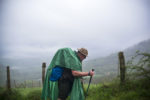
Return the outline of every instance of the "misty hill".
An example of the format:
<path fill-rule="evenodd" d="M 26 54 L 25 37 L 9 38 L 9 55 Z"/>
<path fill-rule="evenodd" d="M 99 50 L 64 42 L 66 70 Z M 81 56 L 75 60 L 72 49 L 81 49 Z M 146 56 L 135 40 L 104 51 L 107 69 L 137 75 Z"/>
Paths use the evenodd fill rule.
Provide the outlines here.
<path fill-rule="evenodd" d="M 50 62 L 49 59 L 42 59 L 42 60 L 38 58 L 33 58 L 31 59 L 13 59 L 13 61 L 9 61 L 9 59 L 4 60 L 0 60 L 0 63 L 3 62 L 3 64 L 0 64 L 0 77 L 1 83 L 0 81 L 0 86 L 3 85 L 4 87 L 6 80 L 6 64 L 11 65 L 10 67 L 11 73 L 11 77 L 12 81 L 15 80 L 19 81 L 30 80 L 37 80 L 41 79 L 42 67 L 42 62 L 40 61 Z M 116 76 L 118 72 L 118 53 L 119 51 L 106 57 L 97 58 L 92 60 L 84 61 L 83 64 L 83 71 L 88 71 L 94 68 L 97 76 Z M 138 50 L 142 52 L 145 52 L 150 53 L 150 39 L 145 41 L 144 41 L 138 44 L 126 49 L 123 51 L 125 56 L 125 60 L 128 61 L 134 54 L 135 56 L 135 52 Z M 47 63 L 47 67 L 49 64 L 50 63 Z M 12 67 L 13 65 L 17 67 Z"/>
<path fill-rule="evenodd" d="M 106 57 L 98 58 L 84 62 L 83 65 L 83 69 L 84 71 L 88 71 L 92 69 L 93 67 L 95 70 L 96 75 L 102 76 L 109 75 L 111 76 L 114 75 L 116 76 L 118 73 L 118 55 L 119 51 Z M 145 52 L 150 53 L 150 39 L 148 40 L 146 40 L 135 45 L 131 47 L 124 50 L 123 53 L 124 51 L 125 61 L 127 62 L 131 57 L 135 55 L 136 51 L 139 50 L 141 52 Z"/>

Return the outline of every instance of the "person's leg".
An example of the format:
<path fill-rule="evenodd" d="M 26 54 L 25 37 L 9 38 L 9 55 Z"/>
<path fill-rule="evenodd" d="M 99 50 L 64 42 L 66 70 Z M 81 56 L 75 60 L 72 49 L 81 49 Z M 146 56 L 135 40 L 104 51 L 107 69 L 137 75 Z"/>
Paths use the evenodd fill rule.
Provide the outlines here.
<path fill-rule="evenodd" d="M 66 99 L 70 93 L 71 92 L 74 79 L 74 77 L 72 75 L 71 69 L 69 69 L 65 68 L 62 76 L 61 77 L 58 81 L 58 86 L 59 90 L 58 95 L 58 100 L 66 100 Z M 70 77 L 71 76 L 73 77 Z"/>
<path fill-rule="evenodd" d="M 66 99 L 71 91 L 72 85 L 71 87 L 70 81 L 66 80 L 59 80 L 58 83 L 59 91 L 58 96 L 58 100 L 66 100 Z"/>

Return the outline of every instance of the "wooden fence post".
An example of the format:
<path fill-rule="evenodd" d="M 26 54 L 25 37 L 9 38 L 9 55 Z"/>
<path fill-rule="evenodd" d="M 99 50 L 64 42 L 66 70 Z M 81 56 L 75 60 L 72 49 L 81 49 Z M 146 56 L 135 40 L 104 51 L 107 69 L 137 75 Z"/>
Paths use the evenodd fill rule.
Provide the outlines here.
<path fill-rule="evenodd" d="M 44 84 L 45 74 L 46 63 L 44 63 L 46 62 L 42 63 L 42 84 Z"/>
<path fill-rule="evenodd" d="M 41 87 L 41 83 L 39 79 L 39 87 Z"/>
<path fill-rule="evenodd" d="M 32 89 L 33 87 L 33 79 L 32 81 Z"/>
<path fill-rule="evenodd" d="M 7 89 L 11 89 L 10 76 L 10 70 L 8 65 L 7 67 Z"/>
<path fill-rule="evenodd" d="M 24 88 L 26 88 L 27 87 L 26 80 L 24 82 Z"/>
<path fill-rule="evenodd" d="M 15 89 L 17 86 L 16 85 L 16 81 L 14 79 L 14 85 Z"/>
<path fill-rule="evenodd" d="M 125 73 L 126 69 L 125 66 L 125 60 L 123 52 L 119 52 L 118 56 L 119 60 L 120 74 L 120 83 L 123 84 L 125 83 Z"/>

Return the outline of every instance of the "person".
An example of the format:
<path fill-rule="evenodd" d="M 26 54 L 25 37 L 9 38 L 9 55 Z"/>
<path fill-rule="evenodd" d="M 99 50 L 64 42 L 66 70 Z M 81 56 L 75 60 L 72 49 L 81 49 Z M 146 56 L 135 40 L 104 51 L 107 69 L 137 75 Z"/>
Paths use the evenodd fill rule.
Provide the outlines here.
<path fill-rule="evenodd" d="M 74 51 L 70 48 L 62 48 L 58 50 L 54 56 L 48 68 L 46 73 L 46 77 L 43 85 L 42 96 L 42 100 L 47 100 L 48 97 L 51 100 L 66 100 L 66 99 L 70 94 L 70 100 L 83 100 L 85 99 L 83 89 L 82 84 L 80 79 L 84 76 L 93 76 L 94 74 L 94 72 L 92 71 L 86 72 L 82 72 L 82 62 L 88 55 L 88 50 L 84 48 L 81 48 L 77 50 L 79 51 Z"/>

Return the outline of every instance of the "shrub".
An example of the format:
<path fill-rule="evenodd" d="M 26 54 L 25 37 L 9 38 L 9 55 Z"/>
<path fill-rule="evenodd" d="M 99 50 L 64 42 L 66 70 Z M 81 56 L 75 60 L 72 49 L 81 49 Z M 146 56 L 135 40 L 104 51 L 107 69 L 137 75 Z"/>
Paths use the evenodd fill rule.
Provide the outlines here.
<path fill-rule="evenodd" d="M 139 100 L 139 98 L 138 94 L 134 91 L 132 91 L 125 93 L 121 94 L 120 99 L 121 100 Z"/>
<path fill-rule="evenodd" d="M 150 54 L 148 53 L 142 53 L 138 51 L 137 51 L 135 56 L 133 57 L 132 58 L 132 59 L 127 62 L 128 74 L 129 75 L 132 75 L 134 79 L 135 78 L 145 78 L 149 80 L 150 82 Z M 132 76 L 128 76 L 130 77 Z"/>
<path fill-rule="evenodd" d="M 41 90 L 35 90 L 33 91 L 29 93 L 28 92 L 27 99 L 28 100 L 41 100 Z"/>
<path fill-rule="evenodd" d="M 18 91 L 14 90 L 5 90 L 1 93 L 0 94 L 0 100 L 24 100 L 24 98 Z"/>

